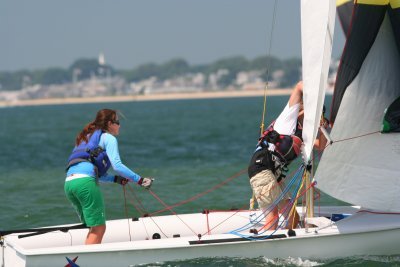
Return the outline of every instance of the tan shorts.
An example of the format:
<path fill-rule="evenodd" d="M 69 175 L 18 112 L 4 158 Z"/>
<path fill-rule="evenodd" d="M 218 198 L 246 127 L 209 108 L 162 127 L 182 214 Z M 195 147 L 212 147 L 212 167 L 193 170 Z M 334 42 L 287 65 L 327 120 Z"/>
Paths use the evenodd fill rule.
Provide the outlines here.
<path fill-rule="evenodd" d="M 260 172 L 254 176 L 250 179 L 250 183 L 258 203 L 260 209 L 269 207 L 279 196 L 282 192 L 281 188 L 277 181 L 275 176 L 271 170 L 265 170 Z"/>

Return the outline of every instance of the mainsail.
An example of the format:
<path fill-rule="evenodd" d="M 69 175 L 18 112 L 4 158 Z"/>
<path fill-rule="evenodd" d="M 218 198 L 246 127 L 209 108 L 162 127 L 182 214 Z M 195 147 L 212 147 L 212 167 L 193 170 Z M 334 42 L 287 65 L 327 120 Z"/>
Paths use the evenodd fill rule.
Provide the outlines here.
<path fill-rule="evenodd" d="M 305 146 L 305 161 L 308 162 L 310 160 L 314 142 L 316 138 L 324 100 L 331 57 L 336 7 L 334 0 L 327 1 L 313 0 L 301 1 L 301 18 L 302 40 L 303 90 L 304 114 L 303 133 L 303 138 Z"/>
<path fill-rule="evenodd" d="M 400 95 L 400 1 L 376 0 L 363 1 L 355 3 L 352 20 L 337 76 L 332 107 L 331 121 L 334 125 L 331 133 L 332 145 L 326 148 L 320 162 L 315 176 L 317 187 L 335 198 L 366 208 L 384 211 L 400 212 L 400 133 L 381 133 L 385 111 Z"/>

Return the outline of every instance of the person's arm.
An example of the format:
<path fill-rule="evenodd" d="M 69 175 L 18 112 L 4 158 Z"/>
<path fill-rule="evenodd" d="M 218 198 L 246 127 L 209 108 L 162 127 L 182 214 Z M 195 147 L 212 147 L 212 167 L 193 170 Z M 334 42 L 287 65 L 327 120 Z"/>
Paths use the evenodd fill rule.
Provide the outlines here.
<path fill-rule="evenodd" d="M 299 81 L 294 88 L 289 99 L 289 107 L 291 107 L 294 105 L 302 102 L 303 92 L 303 82 L 301 81 Z"/>
<path fill-rule="evenodd" d="M 317 138 L 315 141 L 314 146 L 315 150 L 316 149 L 320 152 L 322 152 L 325 148 L 327 145 L 328 141 L 325 136 L 319 128 Z M 320 127 L 324 127 L 325 129 L 329 131 L 329 126 L 327 122 L 326 122 L 325 119 L 321 120 L 321 124 Z"/>
<path fill-rule="evenodd" d="M 283 110 L 275 121 L 273 127 L 279 134 L 290 135 L 294 134 L 296 129 L 297 123 L 301 117 L 303 112 L 302 107 L 302 90 L 303 88 L 301 80 L 297 84 L 292 91 L 291 95 L 288 102 Z"/>
<path fill-rule="evenodd" d="M 118 145 L 117 139 L 111 134 L 106 133 L 102 136 L 104 139 L 104 148 L 111 163 L 113 169 L 118 175 L 128 179 L 136 183 L 140 181 L 141 177 L 123 164 L 119 154 Z M 114 182 L 115 176 L 107 174 L 99 178 L 101 181 L 108 182 Z"/>

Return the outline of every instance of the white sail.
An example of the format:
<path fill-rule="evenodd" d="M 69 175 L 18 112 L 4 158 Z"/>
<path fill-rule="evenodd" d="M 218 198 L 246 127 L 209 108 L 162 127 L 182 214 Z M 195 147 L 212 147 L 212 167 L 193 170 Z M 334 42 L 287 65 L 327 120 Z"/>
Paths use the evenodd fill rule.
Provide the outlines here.
<path fill-rule="evenodd" d="M 384 134 L 378 133 L 366 135 L 381 130 L 384 113 L 385 109 L 400 95 L 400 56 L 396 46 L 391 25 L 386 15 L 374 42 L 365 59 L 358 74 L 346 89 L 337 114 L 331 134 L 334 143 L 325 150 L 315 176 L 318 188 L 338 199 L 367 208 L 388 211 L 400 212 L 400 133 L 390 133 Z M 350 139 L 345 141 L 335 142 L 344 139 Z"/>
<path fill-rule="evenodd" d="M 305 153 L 304 158 L 307 163 L 310 159 L 313 146 L 318 130 L 325 94 L 331 56 L 336 8 L 336 4 L 335 0 L 324 1 L 318 0 L 302 0 L 301 5 L 302 59 L 303 77 L 303 96 L 304 108 L 303 139 L 305 147 Z"/>

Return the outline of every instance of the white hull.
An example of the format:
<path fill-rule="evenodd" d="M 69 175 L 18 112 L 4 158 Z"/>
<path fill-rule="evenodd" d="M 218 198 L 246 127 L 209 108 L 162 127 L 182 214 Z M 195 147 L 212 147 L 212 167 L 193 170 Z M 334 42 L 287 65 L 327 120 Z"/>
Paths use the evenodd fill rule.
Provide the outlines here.
<path fill-rule="evenodd" d="M 103 244 L 87 246 L 83 245 L 87 230 L 72 230 L 67 233 L 56 232 L 20 239 L 15 234 L 5 237 L 4 242 L 0 256 L 4 267 L 47 266 L 62 266 L 68 263 L 65 257 L 72 259 L 78 256 L 76 263 L 80 266 L 128 266 L 136 264 L 188 259 L 203 257 L 244 257 L 249 258 L 263 256 L 269 258 L 279 258 L 298 257 L 310 259 L 321 259 L 359 255 L 391 255 L 400 254 L 398 243 L 400 239 L 400 215 L 376 214 L 361 212 L 340 221 L 321 228 L 296 229 L 296 237 L 287 237 L 287 230 L 279 230 L 273 235 L 285 235 L 281 238 L 254 241 L 246 240 L 241 240 L 239 236 L 225 233 L 249 223 L 249 212 L 243 211 L 238 213 L 230 212 L 211 213 L 207 215 L 203 214 L 190 214 L 175 216 L 162 216 L 150 218 L 142 218 L 138 221 L 130 222 L 131 230 L 131 242 L 127 226 L 129 220 L 116 220 L 107 222 L 107 231 Z M 150 235 L 161 230 L 154 225 L 158 224 L 168 238 L 161 235 L 161 239 L 147 240 L 146 231 Z M 197 236 L 183 224 L 181 220 L 185 221 L 196 233 L 204 234 L 209 229 L 219 225 L 208 234 L 203 236 L 199 244 Z M 180 233 L 180 237 L 172 238 L 172 235 Z M 244 233 L 249 234 L 247 229 Z"/>

